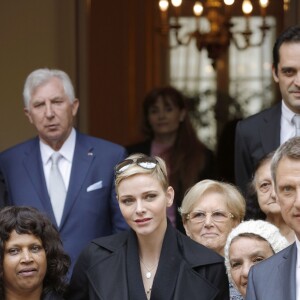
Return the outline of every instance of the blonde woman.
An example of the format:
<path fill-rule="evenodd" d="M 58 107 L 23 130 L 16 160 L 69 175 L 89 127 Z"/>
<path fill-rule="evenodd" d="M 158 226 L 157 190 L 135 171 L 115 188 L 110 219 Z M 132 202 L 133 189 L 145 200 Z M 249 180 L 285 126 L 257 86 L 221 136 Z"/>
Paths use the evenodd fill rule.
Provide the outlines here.
<path fill-rule="evenodd" d="M 220 300 L 229 299 L 228 280 L 225 270 L 223 258 L 216 253 L 194 242 L 174 228 L 168 220 L 166 212 L 167 207 L 171 206 L 174 198 L 174 189 L 169 186 L 165 162 L 157 157 L 151 157 L 141 154 L 136 154 L 129 157 L 115 167 L 117 197 L 122 215 L 130 227 L 130 231 L 94 240 L 84 251 L 77 262 L 74 270 L 68 299 L 77 300 L 97 299 L 108 300 L 172 299 L 176 300 L 189 299 Z"/>

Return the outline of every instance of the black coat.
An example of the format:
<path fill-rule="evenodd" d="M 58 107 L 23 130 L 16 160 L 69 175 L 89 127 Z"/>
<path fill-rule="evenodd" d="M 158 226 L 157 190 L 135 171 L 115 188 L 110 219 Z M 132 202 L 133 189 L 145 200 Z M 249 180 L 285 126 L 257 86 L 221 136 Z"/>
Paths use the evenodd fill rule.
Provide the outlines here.
<path fill-rule="evenodd" d="M 133 230 L 126 232 L 94 240 L 82 253 L 75 267 L 73 274 L 67 299 L 76 300 L 146 300 L 140 267 L 137 240 Z M 229 285 L 224 265 L 223 258 L 211 250 L 195 242 L 172 227 L 169 222 L 164 239 L 160 259 L 152 288 L 151 299 L 164 300 L 179 300 L 190 299 L 213 300 L 229 300 Z"/>
<path fill-rule="evenodd" d="M 279 147 L 280 143 L 281 106 L 281 102 L 273 107 L 245 119 L 237 124 L 235 140 L 235 173 L 236 183 L 245 195 L 247 194 L 247 187 L 252 177 L 255 167 L 259 160 L 269 153 L 275 150 Z"/>

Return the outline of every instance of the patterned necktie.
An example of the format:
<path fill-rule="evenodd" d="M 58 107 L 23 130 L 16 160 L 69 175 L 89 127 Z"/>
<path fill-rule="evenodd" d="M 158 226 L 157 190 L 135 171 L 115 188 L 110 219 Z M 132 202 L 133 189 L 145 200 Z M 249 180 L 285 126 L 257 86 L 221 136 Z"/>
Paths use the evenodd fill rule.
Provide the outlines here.
<path fill-rule="evenodd" d="M 60 171 L 58 167 L 58 163 L 59 161 L 62 157 L 60 153 L 56 152 L 54 152 L 51 157 L 52 164 L 51 167 L 49 179 L 49 193 L 53 211 L 56 219 L 57 225 L 59 226 L 61 221 L 66 195 L 66 190 L 64 182 Z"/>
<path fill-rule="evenodd" d="M 296 132 L 295 136 L 300 136 L 300 115 L 296 115 L 293 117 L 293 121 L 294 123 L 296 128 L 295 132 Z"/>

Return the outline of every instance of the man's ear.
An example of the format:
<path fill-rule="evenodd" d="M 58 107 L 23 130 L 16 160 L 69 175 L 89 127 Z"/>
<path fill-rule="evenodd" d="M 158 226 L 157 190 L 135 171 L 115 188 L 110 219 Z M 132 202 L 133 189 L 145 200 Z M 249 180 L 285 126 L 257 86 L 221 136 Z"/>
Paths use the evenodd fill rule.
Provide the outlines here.
<path fill-rule="evenodd" d="M 76 97 L 72 103 L 72 111 L 73 117 L 75 117 L 78 111 L 79 105 L 79 101 Z"/>
<path fill-rule="evenodd" d="M 274 81 L 277 83 L 279 82 L 279 78 L 278 77 L 274 66 L 272 66 L 272 73 Z"/>
<path fill-rule="evenodd" d="M 26 117 L 28 118 L 30 123 L 32 124 L 33 122 L 30 112 L 28 108 L 24 107 L 24 110 L 23 108 Z"/>

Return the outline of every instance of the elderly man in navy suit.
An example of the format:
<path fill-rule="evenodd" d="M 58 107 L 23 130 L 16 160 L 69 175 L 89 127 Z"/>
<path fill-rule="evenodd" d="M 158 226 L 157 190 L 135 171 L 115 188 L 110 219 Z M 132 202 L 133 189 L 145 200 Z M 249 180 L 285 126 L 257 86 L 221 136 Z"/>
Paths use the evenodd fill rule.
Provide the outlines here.
<path fill-rule="evenodd" d="M 295 137 L 282 144 L 274 154 L 271 165 L 271 170 L 278 202 L 281 208 L 282 215 L 287 225 L 293 229 L 296 235 L 296 241 L 291 245 L 280 252 L 252 267 L 249 272 L 246 300 L 280 300 L 284 299 L 293 300 L 300 300 L 300 270 L 299 266 L 300 258 L 300 137 Z"/>
<path fill-rule="evenodd" d="M 39 69 L 30 73 L 26 80 L 23 93 L 25 114 L 37 130 L 38 137 L 28 140 L 5 151 L 0 154 L 0 171 L 6 187 L 7 205 L 21 205 L 32 206 L 47 214 L 59 230 L 65 250 L 71 257 L 73 264 L 85 245 L 94 238 L 111 234 L 128 228 L 120 212 L 116 197 L 114 183 L 114 166 L 126 156 L 126 152 L 123 147 L 104 140 L 81 134 L 73 128 L 73 123 L 79 107 L 79 102 L 74 95 L 74 90 L 69 76 L 61 70 Z"/>
<path fill-rule="evenodd" d="M 279 84 L 280 91 L 282 96 L 282 101 L 271 108 L 259 113 L 239 122 L 236 129 L 235 152 L 235 173 L 236 183 L 245 194 L 247 194 L 247 188 L 252 178 L 255 167 L 259 160 L 269 153 L 277 149 L 279 146 L 290 138 L 300 134 L 300 129 L 297 133 L 297 123 L 300 127 L 300 94 L 300 71 L 300 26 L 293 26 L 284 31 L 277 39 L 273 49 L 273 67 L 272 69 L 274 81 Z"/>

